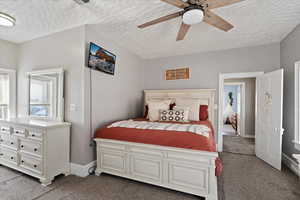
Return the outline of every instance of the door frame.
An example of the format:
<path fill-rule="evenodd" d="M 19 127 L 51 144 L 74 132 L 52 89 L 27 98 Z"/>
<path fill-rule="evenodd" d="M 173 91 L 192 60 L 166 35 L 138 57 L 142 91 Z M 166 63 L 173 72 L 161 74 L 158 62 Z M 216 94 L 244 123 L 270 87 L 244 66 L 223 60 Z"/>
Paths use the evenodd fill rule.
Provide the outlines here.
<path fill-rule="evenodd" d="M 256 78 L 264 74 L 264 72 L 243 72 L 241 73 L 220 73 L 219 76 L 219 96 L 218 94 L 219 99 L 219 103 L 218 122 L 218 143 L 217 148 L 218 146 L 218 151 L 221 152 L 223 151 L 223 137 L 222 133 L 223 119 L 223 98 L 220 97 L 223 97 L 224 80 L 227 79 L 232 79 L 237 78 L 235 79 L 242 78 Z M 256 121 L 257 111 L 257 106 L 255 106 L 255 119 Z M 255 102 L 257 99 L 257 93 L 255 95 Z M 257 88 L 256 88 L 256 92 L 257 92 Z M 257 87 L 257 83 L 256 86 Z"/>
<path fill-rule="evenodd" d="M 224 82 L 224 86 L 227 85 L 239 86 L 241 87 L 240 96 L 240 116 L 238 122 L 238 128 L 240 136 L 245 137 L 246 137 L 245 132 L 245 83 L 243 82 Z M 224 87 L 223 89 L 222 96 L 219 97 L 224 99 Z M 223 123 L 222 125 L 221 129 L 222 131 Z"/>
<path fill-rule="evenodd" d="M 300 108 L 299 110 L 300 102 L 300 91 L 299 93 L 300 87 L 299 89 L 300 83 L 300 61 L 297 61 L 295 64 L 295 98 L 294 96 L 295 100 L 294 119 L 295 120 L 294 127 L 294 132 L 295 134 L 293 142 L 295 146 L 296 149 L 300 151 L 300 136 L 299 132 L 300 128 Z"/>

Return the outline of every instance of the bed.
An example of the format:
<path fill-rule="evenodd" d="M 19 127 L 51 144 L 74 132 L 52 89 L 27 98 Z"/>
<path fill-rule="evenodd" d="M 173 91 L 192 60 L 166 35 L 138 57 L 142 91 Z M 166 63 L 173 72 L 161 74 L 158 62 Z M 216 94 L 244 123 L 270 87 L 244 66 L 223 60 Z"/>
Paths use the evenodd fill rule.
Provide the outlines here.
<path fill-rule="evenodd" d="M 188 98 L 199 99 L 201 103 L 208 106 L 209 119 L 207 121 L 189 122 L 193 124 L 199 124 L 207 126 L 211 130 L 207 136 L 184 132 L 160 130 L 154 130 L 118 127 L 107 127 L 97 130 L 95 140 L 97 144 L 97 162 L 96 175 L 100 175 L 103 172 L 147 183 L 204 197 L 208 200 L 217 200 L 217 177 L 220 173 L 222 168 L 216 151 L 215 138 L 212 122 L 214 122 L 214 100 L 215 90 L 207 89 L 196 89 L 192 90 L 144 90 L 145 102 L 150 99 L 167 99 Z M 136 119 L 133 121 L 146 121 L 146 119 Z"/>

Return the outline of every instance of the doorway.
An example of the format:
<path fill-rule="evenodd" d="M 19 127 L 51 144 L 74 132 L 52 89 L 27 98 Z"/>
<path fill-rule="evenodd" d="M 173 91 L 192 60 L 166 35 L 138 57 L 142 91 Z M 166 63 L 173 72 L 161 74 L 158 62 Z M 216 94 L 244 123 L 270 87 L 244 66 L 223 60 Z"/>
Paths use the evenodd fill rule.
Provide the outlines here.
<path fill-rule="evenodd" d="M 219 79 L 219 104 L 218 127 L 218 151 L 223 152 L 223 136 L 222 132 L 223 124 L 223 109 L 224 99 L 223 97 L 225 81 L 227 79 L 252 78 L 256 78 L 255 91 L 255 113 L 254 117 L 255 129 L 255 155 L 259 158 L 275 168 L 281 171 L 282 151 L 282 137 L 284 130 L 282 127 L 283 99 L 283 79 L 284 73 L 283 69 L 278 69 L 267 73 L 261 72 L 239 73 L 220 74 Z M 244 94 L 248 94 L 247 90 Z M 246 101 L 244 105 L 248 105 Z M 244 134 L 248 134 L 246 130 Z"/>
<path fill-rule="evenodd" d="M 255 112 L 256 98 L 255 100 L 256 92 L 256 78 L 232 78 L 228 79 L 224 79 L 223 97 L 223 125 L 222 129 L 223 139 L 223 151 L 233 153 L 243 154 L 250 155 L 255 155 Z"/>
<path fill-rule="evenodd" d="M 220 74 L 219 81 L 219 119 L 218 126 L 219 130 L 218 139 L 218 149 L 220 152 L 224 150 L 224 142 L 226 139 L 227 147 L 230 147 L 229 151 L 240 153 L 251 154 L 255 154 L 255 123 L 257 110 L 256 109 L 256 78 L 264 74 L 263 72 L 252 72 L 250 73 L 238 73 Z"/>

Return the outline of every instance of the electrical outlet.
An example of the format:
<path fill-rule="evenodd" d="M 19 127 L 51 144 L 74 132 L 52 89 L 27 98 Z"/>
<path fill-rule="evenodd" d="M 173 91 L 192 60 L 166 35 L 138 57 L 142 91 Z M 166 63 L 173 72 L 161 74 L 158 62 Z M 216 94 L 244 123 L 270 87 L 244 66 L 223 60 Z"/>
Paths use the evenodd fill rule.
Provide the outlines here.
<path fill-rule="evenodd" d="M 74 0 L 75 2 L 81 5 L 82 4 L 89 3 L 90 0 Z"/>

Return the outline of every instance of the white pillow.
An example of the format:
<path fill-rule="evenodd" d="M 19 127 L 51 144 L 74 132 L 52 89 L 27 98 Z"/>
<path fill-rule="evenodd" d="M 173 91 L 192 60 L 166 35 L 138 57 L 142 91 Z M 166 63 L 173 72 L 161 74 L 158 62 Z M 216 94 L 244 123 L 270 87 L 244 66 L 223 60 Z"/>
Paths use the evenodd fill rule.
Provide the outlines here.
<path fill-rule="evenodd" d="M 184 110 L 184 116 L 183 117 L 185 118 L 182 120 L 188 122 L 189 120 L 189 116 L 190 108 L 185 106 L 177 106 L 177 105 L 172 109 L 175 110 Z"/>
<path fill-rule="evenodd" d="M 160 102 L 148 102 L 148 116 L 150 121 L 158 121 L 160 118 L 160 110 L 168 110 L 169 108 L 170 103 L 168 102 L 162 101 Z"/>
<path fill-rule="evenodd" d="M 199 116 L 200 104 L 201 104 L 200 100 L 187 98 L 182 99 L 178 98 L 180 99 L 176 99 L 176 107 L 188 107 L 189 109 L 189 113 L 188 120 L 197 121 L 199 121 Z"/>
<path fill-rule="evenodd" d="M 163 102 L 169 105 L 170 105 L 172 101 L 175 102 L 174 100 L 170 99 L 149 99 L 151 100 L 146 100 L 146 102 L 145 106 L 148 105 L 148 116 L 147 114 L 146 119 L 149 119 L 149 103 L 156 103 Z M 169 110 L 169 107 L 168 108 Z"/>

